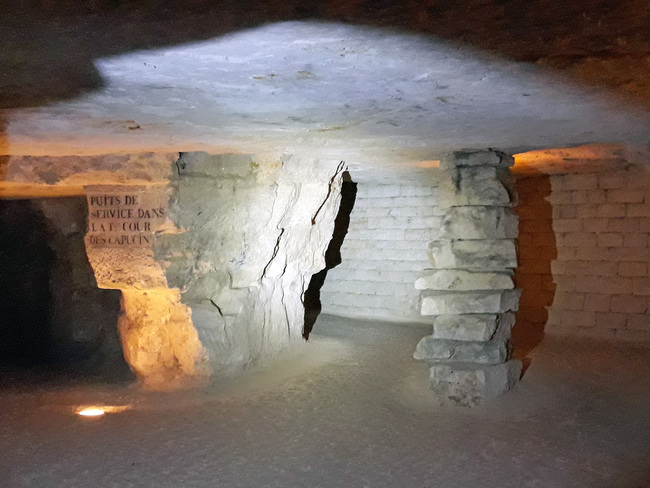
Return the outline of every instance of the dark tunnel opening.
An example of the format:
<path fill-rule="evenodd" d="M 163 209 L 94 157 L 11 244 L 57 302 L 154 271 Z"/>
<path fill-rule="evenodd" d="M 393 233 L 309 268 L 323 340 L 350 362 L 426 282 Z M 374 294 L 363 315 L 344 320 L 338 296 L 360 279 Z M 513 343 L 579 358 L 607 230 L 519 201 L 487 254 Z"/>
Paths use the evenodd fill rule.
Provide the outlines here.
<path fill-rule="evenodd" d="M 48 326 L 48 318 L 51 299 L 49 285 L 55 254 L 47 244 L 46 228 L 43 215 L 35 209 L 30 200 L 0 200 L 0 367 L 4 369 L 12 366 L 21 367 L 32 367 L 45 364 L 50 361 L 52 340 Z"/>
<path fill-rule="evenodd" d="M 99 289 L 85 251 L 84 237 L 87 225 L 87 210 L 85 198 L 80 197 L 0 200 L 0 374 L 0 387 L 14 385 L 22 379 L 28 381 L 73 378 L 98 379 L 102 381 L 129 381 L 133 377 L 124 359 L 117 331 L 117 321 L 121 311 L 119 290 Z"/>
<path fill-rule="evenodd" d="M 341 248 L 348 231 L 350 223 L 350 216 L 356 199 L 357 189 L 357 183 L 353 182 L 347 170 L 343 174 L 343 181 L 341 191 L 341 200 L 339 210 L 335 219 L 333 234 L 325 254 L 325 268 L 312 276 L 310 283 L 304 295 L 305 317 L 303 331 L 303 338 L 307 340 L 322 309 L 320 297 L 320 291 L 325 281 L 328 271 L 342 263 Z"/>

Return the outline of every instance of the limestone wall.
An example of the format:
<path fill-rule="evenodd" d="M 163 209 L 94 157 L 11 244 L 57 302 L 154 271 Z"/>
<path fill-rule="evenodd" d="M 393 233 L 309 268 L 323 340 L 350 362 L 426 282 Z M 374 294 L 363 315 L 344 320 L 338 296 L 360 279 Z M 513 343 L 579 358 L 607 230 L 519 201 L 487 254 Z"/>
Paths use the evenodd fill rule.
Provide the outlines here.
<path fill-rule="evenodd" d="M 341 176 L 345 167 L 341 161 L 328 161 L 295 157 L 231 155 L 212 156 L 204 153 L 184 153 L 177 163 L 177 176 L 172 180 L 169 216 L 178 231 L 157 236 L 155 251 L 156 261 L 164 267 L 169 287 L 180 289 L 183 303 L 191 309 L 193 322 L 212 369 L 221 372 L 235 371 L 250 362 L 276 352 L 294 341 L 301 341 L 304 318 L 303 294 L 312 275 L 325 267 L 324 254 L 332 234 L 340 198 Z"/>
<path fill-rule="evenodd" d="M 584 174 L 524 176 L 518 179 L 520 228 L 519 248 L 520 264 L 516 277 L 517 284 L 523 291 L 517 322 L 518 334 L 573 334 L 633 341 L 650 341 L 650 250 L 648 246 L 650 229 L 650 170 L 634 166 L 619 171 Z"/>
<path fill-rule="evenodd" d="M 117 326 L 124 357 L 133 371 L 149 386 L 163 388 L 191 383 L 192 378 L 202 379 L 208 372 L 233 372 L 264 356 L 275 353 L 301 338 L 304 322 L 303 294 L 312 275 L 325 267 L 324 253 L 330 241 L 339 204 L 343 162 L 291 156 L 210 155 L 203 153 L 174 154 L 108 155 L 89 157 L 11 157 L 3 160 L 0 197 L 82 195 L 73 208 L 54 198 L 45 200 L 42 207 L 50 222 L 57 253 L 55 295 L 58 306 L 53 317 L 73 335 L 89 337 L 93 320 L 101 318 L 102 333 L 111 334 L 111 350 L 115 352 Z M 112 315 L 102 309 L 104 296 L 111 296 Z M 95 295 L 87 285 L 96 283 Z M 94 341 L 100 333 L 87 340 Z"/>
<path fill-rule="evenodd" d="M 329 271 L 321 292 L 322 312 L 351 317 L 372 317 L 397 321 L 428 321 L 420 313 L 420 292 L 414 286 L 416 279 L 432 266 L 427 257 L 428 243 L 436 238 L 442 222 L 442 213 L 437 202 L 438 168 L 420 172 L 418 177 L 379 181 L 362 179 L 358 182 L 356 199 L 350 218 L 349 230 L 341 249 L 342 263 Z M 355 179 L 353 171 L 350 176 Z"/>

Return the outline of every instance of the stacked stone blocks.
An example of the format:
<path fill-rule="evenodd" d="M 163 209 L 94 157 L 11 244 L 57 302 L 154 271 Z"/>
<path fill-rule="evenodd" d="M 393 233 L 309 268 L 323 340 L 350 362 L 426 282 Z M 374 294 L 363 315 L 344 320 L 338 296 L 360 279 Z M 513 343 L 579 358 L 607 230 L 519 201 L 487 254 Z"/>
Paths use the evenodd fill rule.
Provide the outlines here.
<path fill-rule="evenodd" d="M 433 267 L 433 272 L 416 280 L 416 288 L 423 291 L 421 314 L 434 317 L 433 334 L 422 339 L 416 349 L 415 358 L 429 362 L 431 387 L 441 402 L 471 406 L 511 389 L 520 376 L 521 362 L 510 359 L 510 334 L 521 293 L 515 289 L 512 277 L 517 263 L 515 243 L 518 232 L 518 219 L 511 208 L 517 204 L 509 169 L 514 160 L 499 151 L 491 151 L 458 152 L 441 162 L 441 175 L 439 189 L 439 203 L 444 212 L 439 237 L 429 244 L 429 258 Z"/>

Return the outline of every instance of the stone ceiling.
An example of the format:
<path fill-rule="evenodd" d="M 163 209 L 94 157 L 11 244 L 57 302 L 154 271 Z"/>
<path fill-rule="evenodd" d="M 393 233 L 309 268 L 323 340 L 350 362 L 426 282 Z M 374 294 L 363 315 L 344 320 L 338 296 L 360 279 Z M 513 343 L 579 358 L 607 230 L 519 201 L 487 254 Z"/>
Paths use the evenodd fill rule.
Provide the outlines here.
<path fill-rule="evenodd" d="M 556 24 L 547 22 L 547 30 L 555 32 L 552 46 L 544 42 L 535 15 L 519 16 L 538 31 L 512 27 L 516 22 L 502 22 L 494 32 L 470 27 L 477 21 L 459 1 L 437 16 L 433 13 L 427 29 L 390 9 L 371 11 L 356 1 L 357 9 L 337 17 L 334 11 L 280 14 L 256 10 L 252 20 L 241 18 L 247 4 L 235 8 L 228 2 L 215 2 L 225 8 L 176 12 L 151 9 L 109 10 L 103 7 L 82 15 L 26 11 L 3 16 L 0 81 L 0 152 L 15 155 L 78 155 L 142 151 L 287 152 L 358 161 L 365 169 L 434 160 L 451 149 L 492 147 L 515 152 L 609 142 L 626 147 L 645 147 L 650 139 L 650 104 L 643 79 L 650 68 L 645 31 L 621 30 L 624 22 L 606 24 L 600 39 L 586 27 L 561 37 Z M 601 23 L 609 14 L 584 10 Z M 622 2 L 623 13 L 630 16 L 634 2 Z M 456 21 L 463 38 L 454 38 L 452 25 Z M 371 25 L 359 25 L 365 14 Z M 571 25 L 577 22 L 572 16 L 563 20 Z"/>

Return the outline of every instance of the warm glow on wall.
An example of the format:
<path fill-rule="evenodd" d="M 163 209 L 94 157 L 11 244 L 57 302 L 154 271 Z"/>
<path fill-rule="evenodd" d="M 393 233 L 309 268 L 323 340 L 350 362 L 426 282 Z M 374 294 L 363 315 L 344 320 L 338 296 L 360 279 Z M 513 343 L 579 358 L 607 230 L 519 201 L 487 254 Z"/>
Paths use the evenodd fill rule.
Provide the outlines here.
<path fill-rule="evenodd" d="M 422 160 L 424 161 L 419 161 L 415 163 L 414 164 L 415 167 L 428 169 L 429 168 L 437 168 L 441 165 L 439 160 Z"/>
<path fill-rule="evenodd" d="M 643 149 L 628 145 L 624 146 L 613 144 L 595 144 L 564 148 L 554 148 L 530 151 L 513 155 L 516 161 L 512 171 L 519 173 L 534 173 L 557 174 L 598 171 L 600 167 L 609 167 L 613 164 L 622 165 L 635 161 L 635 155 L 643 153 Z"/>

